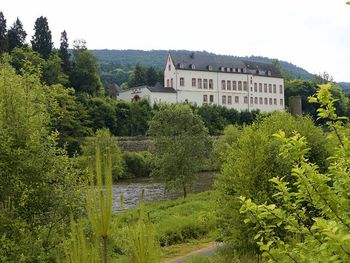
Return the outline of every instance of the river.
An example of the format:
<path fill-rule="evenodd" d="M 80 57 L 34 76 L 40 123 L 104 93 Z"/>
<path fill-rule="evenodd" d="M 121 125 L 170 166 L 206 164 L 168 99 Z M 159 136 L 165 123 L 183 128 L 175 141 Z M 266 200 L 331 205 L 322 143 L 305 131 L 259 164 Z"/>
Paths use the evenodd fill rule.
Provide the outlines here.
<path fill-rule="evenodd" d="M 120 211 L 120 197 L 123 193 L 124 203 L 124 209 L 128 209 L 138 204 L 141 200 L 142 190 L 144 190 L 144 201 L 154 201 L 174 199 L 178 197 L 182 196 L 182 191 L 170 192 L 165 192 L 165 186 L 163 182 L 152 179 L 147 178 L 145 179 L 140 179 L 124 180 L 117 184 L 113 185 L 113 211 L 115 212 Z M 194 183 L 189 193 L 197 193 L 205 191 L 212 189 L 214 174 L 213 172 L 201 172 Z"/>

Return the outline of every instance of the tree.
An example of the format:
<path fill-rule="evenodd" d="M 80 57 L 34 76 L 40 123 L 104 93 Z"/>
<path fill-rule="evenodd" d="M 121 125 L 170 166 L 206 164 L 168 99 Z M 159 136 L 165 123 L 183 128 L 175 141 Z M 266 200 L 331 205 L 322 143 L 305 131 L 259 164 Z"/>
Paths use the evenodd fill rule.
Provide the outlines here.
<path fill-rule="evenodd" d="M 141 64 L 137 64 L 133 72 L 129 77 L 128 83 L 128 87 L 133 87 L 145 85 L 147 84 L 147 77 L 145 68 L 140 65 Z"/>
<path fill-rule="evenodd" d="M 156 83 L 159 82 L 159 78 L 158 73 L 154 68 L 155 67 L 149 67 L 148 69 L 147 67 L 146 73 L 147 85 L 151 86 L 155 86 Z"/>
<path fill-rule="evenodd" d="M 0 234 L 1 238 L 0 247 L 0 262 L 54 262 L 62 233 L 66 231 L 64 222 L 69 220 L 69 210 L 79 210 L 82 194 L 78 189 L 78 183 L 83 172 L 76 169 L 75 160 L 68 158 L 62 149 L 56 147 L 57 133 L 51 133 L 48 128 L 50 121 L 50 116 L 47 110 L 49 106 L 47 102 L 45 93 L 38 76 L 24 72 L 22 76 L 16 74 L 14 69 L 7 64 L 0 64 L 0 160 Z"/>
<path fill-rule="evenodd" d="M 149 134 L 154 137 L 155 168 L 152 172 L 152 175 L 161 177 L 165 179 L 167 189 L 175 188 L 183 190 L 183 197 L 187 196 L 188 189 L 196 178 L 196 175 L 204 161 L 211 151 L 211 143 L 208 132 L 199 116 L 193 113 L 189 105 L 177 104 L 174 105 L 162 104 L 150 122 Z"/>
<path fill-rule="evenodd" d="M 62 61 L 62 68 L 64 73 L 68 75 L 70 74 L 71 68 L 70 55 L 68 51 L 68 47 L 69 47 L 67 35 L 67 34 L 65 30 L 61 33 L 60 44 L 59 55 Z"/>
<path fill-rule="evenodd" d="M 59 131 L 58 140 L 58 146 L 65 148 L 70 157 L 77 153 L 81 153 L 80 144 L 82 139 L 92 134 L 89 121 L 87 110 L 82 103 L 79 103 L 73 88 L 65 88 L 61 85 L 54 85 L 45 87 L 45 90 L 49 105 L 49 113 L 51 117 L 50 127 L 52 131 Z"/>
<path fill-rule="evenodd" d="M 61 65 L 62 65 L 62 61 L 60 57 L 59 57 L 57 53 L 50 55 L 50 57 L 45 61 L 43 69 L 43 75 L 42 79 L 44 83 L 48 85 L 59 84 L 65 85 L 69 82 L 68 77 L 63 71 Z"/>
<path fill-rule="evenodd" d="M 46 17 L 40 16 L 42 17 L 37 18 L 35 22 L 34 29 L 34 34 L 31 41 L 32 46 L 33 50 L 38 52 L 44 59 L 48 59 L 52 52 L 53 46 L 52 38 L 50 28 L 49 30 L 48 22 Z"/>
<path fill-rule="evenodd" d="M 2 53 L 6 52 L 8 48 L 8 44 L 6 23 L 6 19 L 4 17 L 3 12 L 0 11 L 0 57 Z"/>
<path fill-rule="evenodd" d="M 72 69 L 70 76 L 70 83 L 78 93 L 86 93 L 92 95 L 96 95 L 100 93 L 102 86 L 98 73 L 98 64 L 96 59 L 91 52 L 86 49 L 85 42 L 79 41 L 80 42 L 75 41 L 73 53 L 74 57 L 74 61 Z"/>
<path fill-rule="evenodd" d="M 329 159 L 330 165 L 328 170 L 322 172 L 307 156 L 310 150 L 307 138 L 298 134 L 290 136 L 281 131 L 275 135 L 276 139 L 281 142 L 280 154 L 282 158 L 291 160 L 293 164 L 289 178 L 293 178 L 293 182 L 289 181 L 287 177 L 277 175 L 269 181 L 274 189 L 272 194 L 275 199 L 261 204 L 249 198 L 241 197 L 242 207 L 240 211 L 246 217 L 245 222 L 250 228 L 255 230 L 255 239 L 264 257 L 270 262 L 322 262 L 326 260 L 330 262 L 348 262 L 350 255 L 350 228 L 349 205 L 350 201 L 348 188 L 350 184 L 349 168 L 350 158 L 349 151 L 350 143 L 348 135 L 349 131 L 348 119 L 337 115 L 334 106 L 335 99 L 332 98 L 331 85 L 322 85 L 316 96 L 310 100 L 321 104 L 318 110 L 318 117 L 326 120 L 329 130 L 327 139 L 336 142 L 333 154 Z"/>
<path fill-rule="evenodd" d="M 11 51 L 16 47 L 23 47 L 25 43 L 25 41 L 27 34 L 24 30 L 21 22 L 18 17 L 13 25 L 12 25 L 8 31 L 7 35 L 8 37 L 8 50 Z"/>
<path fill-rule="evenodd" d="M 98 169 L 94 165 L 96 162 L 96 154 L 97 154 L 96 150 L 97 148 L 101 151 L 102 157 L 110 155 L 111 161 L 113 179 L 115 181 L 123 175 L 124 169 L 120 150 L 117 142 L 117 138 L 112 135 L 108 129 L 104 128 L 96 131 L 93 137 L 88 137 L 82 145 L 82 150 L 83 154 L 81 158 L 85 167 L 85 168 L 93 165 L 93 170 Z M 105 160 L 101 159 L 102 166 L 106 165 Z"/>

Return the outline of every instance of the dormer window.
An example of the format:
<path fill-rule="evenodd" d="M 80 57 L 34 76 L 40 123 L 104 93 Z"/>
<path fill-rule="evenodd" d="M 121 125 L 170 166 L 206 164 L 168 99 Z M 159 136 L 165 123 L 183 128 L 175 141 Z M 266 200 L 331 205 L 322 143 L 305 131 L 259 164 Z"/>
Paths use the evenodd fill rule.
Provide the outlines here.
<path fill-rule="evenodd" d="M 190 67 L 191 69 L 195 69 L 195 65 L 193 64 L 191 64 Z"/>
<path fill-rule="evenodd" d="M 208 70 L 211 71 L 212 69 L 212 65 L 208 65 Z"/>
<path fill-rule="evenodd" d="M 228 66 L 226 69 L 227 72 L 230 72 L 231 70 Z"/>
<path fill-rule="evenodd" d="M 243 73 L 247 73 L 247 72 L 246 68 L 243 68 L 242 71 Z"/>
<path fill-rule="evenodd" d="M 267 72 L 268 77 L 269 76 L 271 76 L 271 71 L 269 69 Z"/>
<path fill-rule="evenodd" d="M 241 69 L 239 68 L 237 68 L 237 72 L 240 73 Z"/>
<path fill-rule="evenodd" d="M 184 68 L 184 64 L 183 63 L 179 63 L 179 68 L 183 69 Z"/>
<path fill-rule="evenodd" d="M 225 71 L 225 68 L 224 67 L 220 67 L 220 71 Z"/>

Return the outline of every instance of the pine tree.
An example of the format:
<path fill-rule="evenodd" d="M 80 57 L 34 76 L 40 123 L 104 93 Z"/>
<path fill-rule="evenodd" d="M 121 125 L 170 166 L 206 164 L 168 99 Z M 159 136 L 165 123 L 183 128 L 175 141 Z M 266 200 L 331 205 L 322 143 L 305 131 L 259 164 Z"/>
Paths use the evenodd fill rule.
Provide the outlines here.
<path fill-rule="evenodd" d="M 69 55 L 68 49 L 69 45 L 66 31 L 65 30 L 61 33 L 60 44 L 59 55 L 62 61 L 62 67 L 63 71 L 65 74 L 69 74 L 71 70 L 70 53 Z"/>
<path fill-rule="evenodd" d="M 52 39 L 51 32 L 49 28 L 47 18 L 42 16 L 38 18 L 37 18 L 35 22 L 34 29 L 35 32 L 32 38 L 31 44 L 34 51 L 36 51 L 41 54 L 43 58 L 47 59 L 50 55 L 52 53 L 53 45 Z"/>
<path fill-rule="evenodd" d="M 12 51 L 15 47 L 22 47 L 25 43 L 25 41 L 27 34 L 23 28 L 22 22 L 21 22 L 18 17 L 15 22 L 10 29 L 9 29 L 7 34 L 8 38 L 8 51 Z"/>
<path fill-rule="evenodd" d="M 5 19 L 3 14 L 0 10 L 0 56 L 3 53 L 7 51 L 7 34 L 6 23 L 6 19 Z"/>

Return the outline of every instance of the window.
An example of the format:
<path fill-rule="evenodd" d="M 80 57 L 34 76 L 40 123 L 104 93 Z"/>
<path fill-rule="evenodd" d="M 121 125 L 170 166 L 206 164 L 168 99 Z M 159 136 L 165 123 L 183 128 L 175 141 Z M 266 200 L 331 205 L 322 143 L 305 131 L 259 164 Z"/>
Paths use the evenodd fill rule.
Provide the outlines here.
<path fill-rule="evenodd" d="M 235 96 L 235 103 L 239 103 L 239 96 Z"/>
<path fill-rule="evenodd" d="M 253 97 L 250 97 L 250 104 L 253 104 Z"/>
<path fill-rule="evenodd" d="M 247 104 L 248 104 L 248 97 L 246 95 L 244 98 L 244 103 Z"/>
<path fill-rule="evenodd" d="M 237 90 L 237 85 L 236 81 L 232 81 L 232 88 L 234 91 Z"/>
<path fill-rule="evenodd" d="M 243 82 L 244 91 L 248 91 L 248 85 L 246 81 Z"/>
<path fill-rule="evenodd" d="M 196 87 L 196 78 L 192 78 L 192 87 Z"/>
<path fill-rule="evenodd" d="M 280 99 L 280 105 L 283 106 L 283 99 Z"/>
<path fill-rule="evenodd" d="M 171 64 L 168 65 L 168 70 L 171 71 Z"/>
<path fill-rule="evenodd" d="M 267 93 L 267 85 L 268 84 L 264 83 L 264 93 Z"/>
<path fill-rule="evenodd" d="M 171 87 L 173 87 L 173 78 L 171 78 Z"/>
<path fill-rule="evenodd" d="M 274 105 L 277 105 L 277 99 L 275 98 L 273 99 Z"/>
<path fill-rule="evenodd" d="M 226 69 L 227 72 L 230 72 L 231 70 L 228 66 Z"/>
<path fill-rule="evenodd" d="M 222 104 L 226 104 L 226 96 L 224 96 L 226 95 L 222 96 Z"/>
<path fill-rule="evenodd" d="M 261 104 L 262 106 L 263 102 L 263 98 L 261 97 L 259 97 L 259 104 Z"/>
<path fill-rule="evenodd" d="M 210 95 L 210 102 L 214 102 L 214 95 Z"/>
<path fill-rule="evenodd" d="M 272 93 L 272 84 L 269 84 L 269 93 Z"/>
<path fill-rule="evenodd" d="M 210 65 L 208 65 L 208 70 L 211 71 L 212 70 L 212 66 Z"/>
<path fill-rule="evenodd" d="M 280 94 L 283 94 L 283 86 L 281 84 L 279 87 Z"/>
<path fill-rule="evenodd" d="M 208 102 L 208 98 L 207 95 L 203 95 L 203 102 L 206 103 Z"/>
<path fill-rule="evenodd" d="M 262 83 L 259 83 L 259 92 L 262 92 Z"/>
<path fill-rule="evenodd" d="M 222 80 L 221 84 L 222 82 L 222 90 L 225 90 L 226 88 L 226 81 L 224 80 Z"/>
<path fill-rule="evenodd" d="M 168 78 L 167 81 L 167 87 L 170 87 L 170 83 Z"/>
<path fill-rule="evenodd" d="M 276 84 L 273 84 L 273 93 L 274 93 L 278 92 L 276 90 Z"/>
<path fill-rule="evenodd" d="M 213 89 L 213 79 L 209 79 L 209 89 Z"/>
<path fill-rule="evenodd" d="M 242 91 L 242 82 L 240 81 L 238 81 L 238 91 Z"/>
<path fill-rule="evenodd" d="M 272 105 L 272 98 L 269 98 L 269 105 Z"/>
<path fill-rule="evenodd" d="M 208 89 L 208 80 L 207 79 L 203 79 L 203 87 L 204 89 Z"/>
<path fill-rule="evenodd" d="M 254 103 L 257 104 L 258 104 L 258 97 L 255 97 L 254 99 Z"/>
<path fill-rule="evenodd" d="M 180 86 L 182 86 L 183 88 L 184 84 L 184 78 L 182 76 L 180 79 Z"/>
<path fill-rule="evenodd" d="M 268 103 L 268 99 L 266 98 L 264 98 L 264 104 L 267 105 Z"/>
<path fill-rule="evenodd" d="M 231 105 L 232 103 L 232 96 L 228 96 L 228 104 Z"/>
<path fill-rule="evenodd" d="M 254 92 L 257 92 L 257 83 L 254 83 Z"/>
<path fill-rule="evenodd" d="M 202 89 L 202 79 L 198 79 L 198 88 L 201 89 Z"/>
<path fill-rule="evenodd" d="M 227 81 L 227 90 L 231 90 L 231 81 Z"/>
<path fill-rule="evenodd" d="M 192 68 L 190 69 L 195 69 L 195 65 L 193 64 L 192 63 L 190 67 Z"/>

